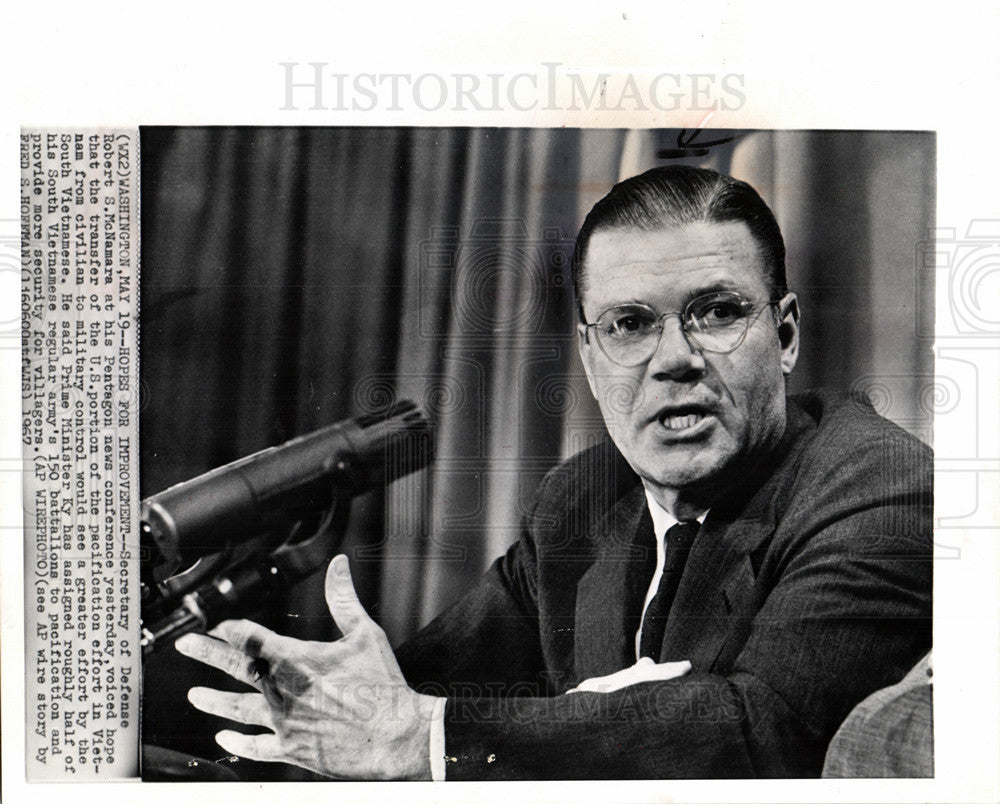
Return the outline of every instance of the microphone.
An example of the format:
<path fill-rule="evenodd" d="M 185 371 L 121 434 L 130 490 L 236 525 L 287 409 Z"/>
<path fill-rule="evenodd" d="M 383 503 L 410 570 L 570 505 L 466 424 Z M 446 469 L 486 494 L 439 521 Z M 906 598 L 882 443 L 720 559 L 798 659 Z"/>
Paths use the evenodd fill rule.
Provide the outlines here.
<path fill-rule="evenodd" d="M 279 514 L 294 510 L 328 508 L 338 492 L 352 496 L 387 484 L 428 464 L 432 457 L 432 425 L 414 402 L 404 400 L 358 418 L 348 419 L 240 459 L 169 488 L 142 501 L 140 512 L 141 539 L 152 539 L 165 557 L 204 555 L 231 545 L 233 540 L 246 540 L 266 530 Z"/>

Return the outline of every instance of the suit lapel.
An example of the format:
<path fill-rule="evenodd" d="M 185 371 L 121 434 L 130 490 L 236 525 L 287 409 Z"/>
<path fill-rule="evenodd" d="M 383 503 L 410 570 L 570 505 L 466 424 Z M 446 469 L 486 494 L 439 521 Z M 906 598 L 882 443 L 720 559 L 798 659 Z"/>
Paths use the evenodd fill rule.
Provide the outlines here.
<path fill-rule="evenodd" d="M 695 671 L 710 673 L 721 659 L 732 660 L 722 652 L 732 639 L 738 647 L 745 639 L 750 623 L 761 603 L 757 599 L 756 571 L 751 556 L 772 537 L 777 527 L 774 502 L 778 487 L 791 469 L 789 458 L 804 431 L 814 426 L 811 418 L 789 399 L 784 437 L 772 454 L 744 461 L 741 476 L 746 482 L 733 485 L 731 494 L 710 512 L 694 543 L 677 592 L 665 633 L 660 661 L 690 660 Z"/>
<path fill-rule="evenodd" d="M 635 634 L 638 629 L 642 603 L 651 577 L 655 556 L 652 525 L 641 484 L 626 495 L 603 520 L 594 537 L 599 545 L 596 561 L 582 576 L 577 589 L 575 616 L 575 667 L 579 680 L 612 673 L 635 662 Z"/>
<path fill-rule="evenodd" d="M 689 660 L 696 672 L 710 672 L 742 615 L 752 608 L 756 581 L 750 559 L 750 552 L 773 534 L 773 523 L 757 520 L 726 521 L 710 512 L 692 547 L 669 618 L 659 662 Z"/>

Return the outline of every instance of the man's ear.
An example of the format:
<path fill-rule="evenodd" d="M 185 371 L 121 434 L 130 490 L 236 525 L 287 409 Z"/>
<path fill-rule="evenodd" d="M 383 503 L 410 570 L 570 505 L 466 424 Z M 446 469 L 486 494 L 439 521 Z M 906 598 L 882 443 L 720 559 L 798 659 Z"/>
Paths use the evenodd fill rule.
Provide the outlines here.
<path fill-rule="evenodd" d="M 790 375 L 797 361 L 799 344 L 799 326 L 800 312 L 796 294 L 788 293 L 780 302 L 778 308 L 778 333 L 781 350 L 781 367 L 784 375 Z"/>
<path fill-rule="evenodd" d="M 597 394 L 594 382 L 594 378 L 596 369 L 595 356 L 595 345 L 592 338 L 589 337 L 589 330 L 582 324 L 578 324 L 578 347 L 581 360 L 584 367 L 586 376 L 593 396 L 597 399 Z"/>

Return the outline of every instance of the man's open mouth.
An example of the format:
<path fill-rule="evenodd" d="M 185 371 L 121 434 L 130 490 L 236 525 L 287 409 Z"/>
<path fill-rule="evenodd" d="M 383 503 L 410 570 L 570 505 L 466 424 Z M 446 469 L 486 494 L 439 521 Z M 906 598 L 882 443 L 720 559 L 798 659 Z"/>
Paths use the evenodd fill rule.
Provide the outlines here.
<path fill-rule="evenodd" d="M 692 427 L 705 417 L 703 413 L 691 413 L 683 415 L 673 415 L 665 414 L 659 418 L 661 425 L 670 430 L 682 430 Z"/>
<path fill-rule="evenodd" d="M 712 415 L 711 409 L 703 405 L 690 404 L 673 406 L 662 409 L 656 417 L 659 424 L 668 431 L 679 432 L 689 430 L 696 427 L 707 417 Z"/>

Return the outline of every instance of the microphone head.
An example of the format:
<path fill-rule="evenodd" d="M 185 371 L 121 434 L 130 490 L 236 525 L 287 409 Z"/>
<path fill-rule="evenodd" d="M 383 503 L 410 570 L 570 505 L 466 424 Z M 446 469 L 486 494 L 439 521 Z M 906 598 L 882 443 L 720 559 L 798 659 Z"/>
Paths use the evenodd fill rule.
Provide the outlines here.
<path fill-rule="evenodd" d="M 414 402 L 402 400 L 355 419 L 345 420 L 253 454 L 176 485 L 143 500 L 140 509 L 141 542 L 145 545 L 152 543 L 169 560 L 210 553 L 263 533 L 287 512 L 306 510 L 321 511 L 330 506 L 336 493 L 351 496 L 386 485 L 429 464 L 433 456 L 433 429 L 430 420 Z"/>

